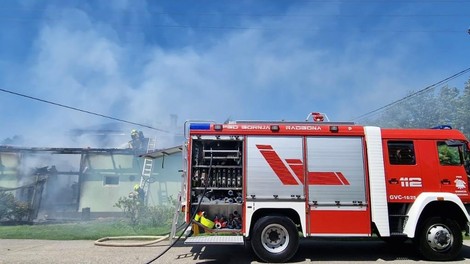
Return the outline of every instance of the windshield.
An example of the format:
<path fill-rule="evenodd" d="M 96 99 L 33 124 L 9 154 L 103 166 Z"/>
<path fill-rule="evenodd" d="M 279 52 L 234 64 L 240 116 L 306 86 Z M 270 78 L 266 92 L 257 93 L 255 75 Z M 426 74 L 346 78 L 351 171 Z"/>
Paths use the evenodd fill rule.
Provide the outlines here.
<path fill-rule="evenodd" d="M 465 142 L 467 143 L 463 144 L 463 156 L 464 164 L 467 175 L 469 175 L 470 177 L 470 144 L 469 142 Z"/>

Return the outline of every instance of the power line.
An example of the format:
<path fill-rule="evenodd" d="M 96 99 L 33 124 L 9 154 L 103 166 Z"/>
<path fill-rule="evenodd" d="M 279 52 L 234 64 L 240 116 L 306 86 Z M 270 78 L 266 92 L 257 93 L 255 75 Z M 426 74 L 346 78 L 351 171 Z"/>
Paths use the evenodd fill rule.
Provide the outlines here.
<path fill-rule="evenodd" d="M 164 16 L 182 16 L 186 17 L 193 16 L 221 16 L 225 17 L 229 16 L 236 17 L 271 17 L 294 18 L 303 18 L 326 17 L 414 17 L 449 17 L 453 18 L 458 17 L 470 17 L 470 14 L 355 14 L 353 13 L 339 14 L 288 14 L 252 13 L 211 13 L 177 12 L 162 12 L 152 13 L 150 12 L 151 15 Z M 134 13 L 131 10 L 130 13 Z"/>
<path fill-rule="evenodd" d="M 120 24 L 112 24 L 110 25 L 128 28 L 140 28 L 144 26 L 152 28 L 169 29 L 184 29 L 207 30 L 225 30 L 229 31 L 234 30 L 261 30 L 268 31 L 289 30 L 312 31 L 321 31 L 322 29 L 313 27 L 303 26 L 288 26 L 284 27 L 272 26 L 262 26 L 258 27 L 254 26 L 235 26 L 229 25 L 225 26 L 213 25 L 215 26 L 207 25 L 198 25 L 182 24 L 178 25 L 164 24 L 147 24 L 133 23 L 128 25 Z M 384 33 L 382 32 L 391 33 L 438 33 L 461 34 L 467 32 L 467 28 L 457 29 L 382 29 L 343 29 L 324 29 L 329 33 L 338 33 L 342 34 L 347 31 L 362 33 Z M 29 23 L 29 19 L 13 18 L 0 18 L 0 20 L 8 20 Z M 41 19 L 36 19 L 37 21 L 41 21 Z M 43 19 L 47 21 L 52 19 Z"/>
<path fill-rule="evenodd" d="M 446 82 L 456 78 L 468 72 L 470 72 L 470 68 L 461 71 L 453 75 L 433 84 L 426 87 L 418 91 L 408 95 L 400 99 L 390 103 L 386 105 L 362 115 L 352 119 L 356 121 L 364 118 L 365 117 L 390 107 L 394 105 L 407 100 L 413 97 L 423 93 L 433 88 Z"/>
<path fill-rule="evenodd" d="M 449 17 L 453 18 L 458 17 L 470 17 L 470 14 L 462 13 L 440 13 L 418 14 L 409 13 L 407 14 L 394 13 L 390 14 L 374 14 L 366 13 L 362 14 L 358 13 L 319 13 L 281 14 L 257 12 L 243 13 L 219 12 L 212 12 L 196 10 L 180 11 L 170 11 L 166 12 L 158 11 L 154 12 L 151 10 L 142 11 L 130 10 L 126 13 L 136 15 L 145 14 L 149 14 L 153 16 L 182 16 L 186 18 L 189 17 L 197 17 L 201 16 L 203 17 L 220 16 L 225 18 L 228 17 L 272 17 L 295 18 L 331 17 L 414 17 Z M 23 9 L 11 8 L 0 8 L 0 11 L 9 11 L 10 16 L 12 12 L 18 10 L 23 11 Z M 37 9 L 35 10 L 27 9 L 27 11 L 35 11 L 35 15 L 47 12 L 46 9 Z M 47 19 L 47 17 L 30 17 L 31 20 L 43 19 Z M 16 15 L 11 18 L 19 18 Z M 4 16 L 1 19 L 9 18 Z"/>
<path fill-rule="evenodd" d="M 169 131 L 164 130 L 160 129 L 147 125 L 130 121 L 113 117 L 111 116 L 105 115 L 98 113 L 82 109 L 50 101 L 31 96 L 23 94 L 0 88 L 0 91 L 3 92 L 8 93 L 37 101 L 50 104 L 61 107 L 80 112 L 105 118 L 121 122 L 139 126 L 163 132 L 169 133 Z"/>

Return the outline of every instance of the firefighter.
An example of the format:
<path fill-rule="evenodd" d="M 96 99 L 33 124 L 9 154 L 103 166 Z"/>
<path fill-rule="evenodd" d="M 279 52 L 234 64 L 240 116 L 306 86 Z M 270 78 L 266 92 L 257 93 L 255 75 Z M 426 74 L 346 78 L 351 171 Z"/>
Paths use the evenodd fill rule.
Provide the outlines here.
<path fill-rule="evenodd" d="M 414 164 L 415 160 L 414 159 L 414 155 L 412 151 L 409 147 L 404 147 L 402 148 L 397 150 L 396 155 L 397 161 L 401 164 Z"/>
<path fill-rule="evenodd" d="M 131 130 L 131 141 L 129 141 L 129 147 L 137 151 L 141 150 L 143 147 L 143 138 L 144 140 L 143 134 L 140 130 L 140 132 L 135 129 Z"/>
<path fill-rule="evenodd" d="M 134 191 L 137 198 L 143 203 L 145 198 L 145 193 L 143 189 L 141 188 L 139 184 L 135 184 L 134 187 Z"/>
<path fill-rule="evenodd" d="M 137 138 L 138 134 L 138 131 L 136 129 L 132 129 L 131 132 L 131 137 L 132 139 Z"/>

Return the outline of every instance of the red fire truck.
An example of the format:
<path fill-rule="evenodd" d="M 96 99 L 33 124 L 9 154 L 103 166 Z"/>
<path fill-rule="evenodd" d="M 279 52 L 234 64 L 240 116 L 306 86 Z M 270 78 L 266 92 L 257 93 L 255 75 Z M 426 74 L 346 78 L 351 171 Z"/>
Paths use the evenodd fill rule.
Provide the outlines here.
<path fill-rule="evenodd" d="M 186 141 L 184 152 L 186 162 L 184 207 L 187 221 L 192 223 L 192 236 L 186 239 L 185 244 L 243 244 L 249 240 L 253 250 L 260 259 L 267 262 L 286 262 L 294 256 L 298 248 L 300 238 L 336 237 L 379 237 L 390 242 L 404 242 L 410 238 L 423 258 L 431 260 L 451 260 L 457 257 L 462 246 L 463 232 L 468 232 L 470 200 L 468 175 L 470 174 L 469 151 L 470 144 L 462 133 L 447 126 L 430 129 L 386 129 L 377 127 L 357 125 L 353 123 L 324 121 L 325 115 L 313 112 L 313 122 L 267 122 L 263 121 L 249 122 L 240 121 L 223 124 L 211 122 L 186 122 Z"/>

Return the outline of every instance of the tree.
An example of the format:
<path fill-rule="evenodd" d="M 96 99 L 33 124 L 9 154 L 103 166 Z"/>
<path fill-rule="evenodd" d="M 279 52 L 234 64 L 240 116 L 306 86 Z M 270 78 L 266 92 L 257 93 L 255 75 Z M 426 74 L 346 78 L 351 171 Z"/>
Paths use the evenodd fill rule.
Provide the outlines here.
<path fill-rule="evenodd" d="M 466 82 L 463 91 L 455 87 L 444 86 L 438 89 L 430 89 L 416 95 L 412 92 L 401 101 L 387 108 L 383 111 L 376 118 L 367 120 L 363 123 L 370 125 L 376 125 L 382 127 L 415 128 L 424 128 L 433 127 L 437 125 L 451 125 L 453 128 L 461 130 L 468 138 L 470 135 L 470 79 Z"/>
<path fill-rule="evenodd" d="M 437 109 L 436 124 L 440 125 L 444 124 L 448 124 L 458 128 L 458 119 L 459 99 L 460 93 L 458 89 L 454 87 L 452 88 L 448 86 L 443 86 L 440 90 L 438 94 L 437 101 Z"/>
<path fill-rule="evenodd" d="M 460 126 L 458 128 L 462 130 L 467 136 L 467 138 L 470 134 L 470 78 L 465 84 L 465 86 L 461 95 L 459 98 L 458 103 L 457 115 L 457 119 L 456 123 Z"/>
<path fill-rule="evenodd" d="M 371 124 L 383 127 L 396 127 L 407 128 L 430 127 L 435 125 L 435 117 L 437 114 L 437 100 L 434 94 L 434 90 L 432 89 L 422 93 L 418 96 L 410 96 L 415 92 L 410 92 L 408 96 L 410 97 L 388 108 L 381 113 L 377 119 L 369 121 Z"/>

